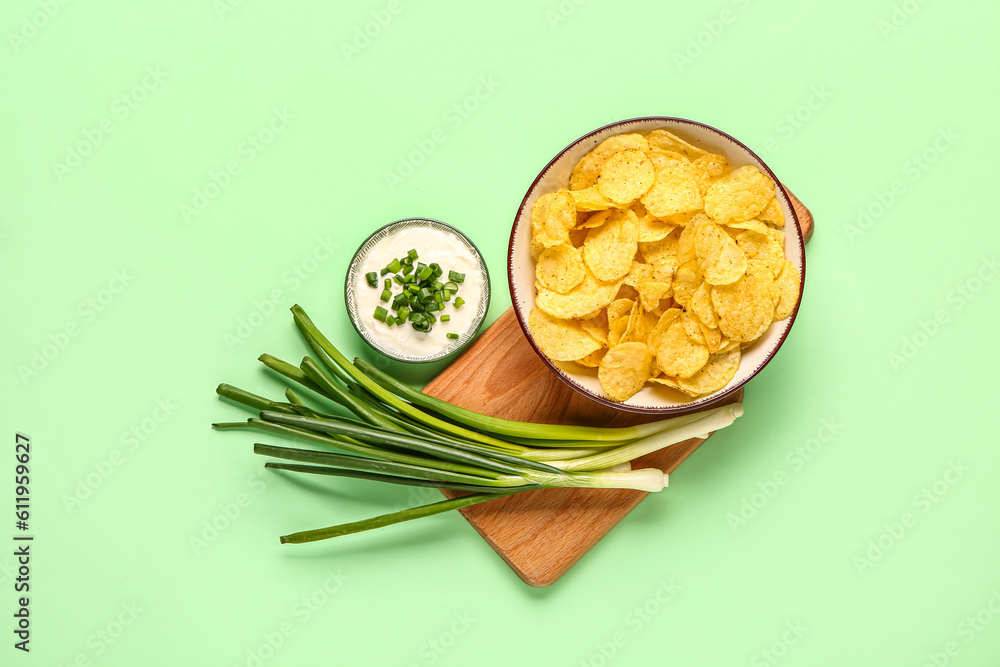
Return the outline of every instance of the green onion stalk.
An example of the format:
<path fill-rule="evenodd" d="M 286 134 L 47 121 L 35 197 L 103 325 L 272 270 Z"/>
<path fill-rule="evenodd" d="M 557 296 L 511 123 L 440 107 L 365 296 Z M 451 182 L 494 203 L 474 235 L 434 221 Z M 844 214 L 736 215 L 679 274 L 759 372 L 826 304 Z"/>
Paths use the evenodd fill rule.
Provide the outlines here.
<path fill-rule="evenodd" d="M 271 458 L 265 467 L 295 473 L 344 477 L 401 485 L 433 487 L 461 492 L 466 495 L 355 522 L 283 535 L 281 543 L 304 543 L 364 531 L 494 500 L 523 491 L 550 488 L 615 488 L 657 493 L 668 484 L 668 476 L 657 468 L 632 469 L 629 462 L 654 451 L 726 427 L 742 414 L 740 403 L 632 427 L 610 428 L 530 423 L 496 418 L 468 410 L 410 388 L 362 359 L 348 360 L 319 330 L 299 305 L 291 307 L 296 325 L 312 353 L 296 365 L 265 354 L 258 360 L 294 386 L 285 390 L 285 401 L 274 401 L 224 383 L 218 386 L 217 395 L 254 413 L 247 421 L 213 423 L 218 430 L 247 429 L 304 442 L 320 449 L 305 449 L 255 443 L 254 453 Z M 295 392 L 308 389 L 310 404 Z"/>

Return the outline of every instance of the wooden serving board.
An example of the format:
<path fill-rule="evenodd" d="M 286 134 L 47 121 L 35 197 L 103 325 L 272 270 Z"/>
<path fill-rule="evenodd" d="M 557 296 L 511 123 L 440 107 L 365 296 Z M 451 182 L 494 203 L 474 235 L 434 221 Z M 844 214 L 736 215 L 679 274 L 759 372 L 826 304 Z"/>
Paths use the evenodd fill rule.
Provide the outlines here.
<path fill-rule="evenodd" d="M 626 426 L 655 420 L 657 418 L 610 408 L 589 400 L 563 383 L 540 360 L 523 335 L 512 308 L 503 313 L 471 347 L 423 389 L 426 393 L 478 412 L 521 421 L 602 426 Z M 529 586 L 549 587 L 648 495 L 644 492 L 627 490 L 546 489 L 521 493 L 463 509 L 462 514 L 504 560 Z M 670 474 L 705 440 L 692 438 L 639 459 L 633 467 L 657 467 Z M 800 201 L 789 193 L 806 241 L 812 236 L 813 218 Z M 741 390 L 729 402 L 742 400 Z M 462 494 L 444 490 L 448 498 Z"/>

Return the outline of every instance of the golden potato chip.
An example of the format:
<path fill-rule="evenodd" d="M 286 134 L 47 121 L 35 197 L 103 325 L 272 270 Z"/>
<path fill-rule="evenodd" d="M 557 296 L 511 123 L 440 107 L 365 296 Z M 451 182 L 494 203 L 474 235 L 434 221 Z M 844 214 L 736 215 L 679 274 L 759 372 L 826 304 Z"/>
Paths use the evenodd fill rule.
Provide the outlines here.
<path fill-rule="evenodd" d="M 618 402 L 626 401 L 642 388 L 651 375 L 652 367 L 652 354 L 645 344 L 634 342 L 628 342 L 617 345 L 609 350 L 600 362 L 598 377 L 601 387 L 609 399 Z"/>
<path fill-rule="evenodd" d="M 655 352 L 656 363 L 658 367 L 665 375 L 679 378 L 692 376 L 708 361 L 709 353 L 705 347 L 694 342 L 688 337 L 683 323 L 679 320 L 672 323 L 662 335 L 659 345 Z"/>
<path fill-rule="evenodd" d="M 576 224 L 575 200 L 568 190 L 561 190 L 554 193 L 548 193 L 540 197 L 533 206 L 531 218 L 533 237 L 541 245 L 547 247 L 570 242 L 569 232 Z"/>
<path fill-rule="evenodd" d="M 678 264 L 682 265 L 697 258 L 695 243 L 698 232 L 701 225 L 713 222 L 707 215 L 700 213 L 693 217 L 689 223 L 684 227 L 679 235 L 677 245 L 676 252 Z"/>
<path fill-rule="evenodd" d="M 678 383 L 677 379 L 665 376 L 651 377 L 650 382 L 666 386 L 676 390 L 690 397 L 695 397 L 699 395 L 690 391 L 683 387 Z"/>
<path fill-rule="evenodd" d="M 662 219 L 665 222 L 682 227 L 690 223 L 695 216 L 700 215 L 707 217 L 700 211 L 694 211 L 692 212 L 680 213 L 668 216 Z"/>
<path fill-rule="evenodd" d="M 770 227 L 768 227 L 768 232 L 783 249 L 784 247 L 785 233 L 783 230 Z"/>
<path fill-rule="evenodd" d="M 608 349 L 618 345 L 627 330 L 630 318 L 629 314 L 610 321 L 607 344 Z"/>
<path fill-rule="evenodd" d="M 584 357 L 601 348 L 601 344 L 581 328 L 576 321 L 555 318 L 536 307 L 529 313 L 528 327 L 531 332 L 533 340 L 545 356 L 556 361 L 572 361 Z"/>
<path fill-rule="evenodd" d="M 655 175 L 652 163 L 644 152 L 632 149 L 627 149 L 615 153 L 608 158 L 602 167 L 597 186 L 598 192 L 619 206 L 628 206 L 646 192 L 654 183 Z"/>
<path fill-rule="evenodd" d="M 705 281 L 713 285 L 726 285 L 734 282 L 742 276 L 746 270 L 747 258 L 740 246 L 724 231 L 716 224 L 709 222 L 698 226 L 695 238 L 696 255 Z"/>
<path fill-rule="evenodd" d="M 703 281 L 698 264 L 697 260 L 692 260 L 678 267 L 672 284 L 673 288 L 673 297 L 676 302 L 685 308 L 690 308 L 690 302 L 694 293 Z"/>
<path fill-rule="evenodd" d="M 719 319 L 719 329 L 728 339 L 740 342 L 752 341 L 761 335 L 768 327 L 772 319 L 774 306 L 768 285 L 763 281 L 759 272 L 752 270 L 755 266 L 761 266 L 753 260 L 748 260 L 748 273 L 732 284 L 712 287 L 712 302 Z M 763 270 L 770 274 L 770 270 L 764 265 Z"/>
<path fill-rule="evenodd" d="M 597 212 L 583 220 L 579 221 L 573 231 L 592 229 L 600 227 L 606 223 L 614 211 L 616 210 L 612 209 Z"/>
<path fill-rule="evenodd" d="M 711 301 L 711 285 L 707 282 L 702 281 L 690 296 L 688 305 L 689 309 L 708 327 L 714 329 L 718 328 L 718 318 Z"/>
<path fill-rule="evenodd" d="M 778 202 L 777 197 L 772 197 L 768 202 L 764 209 L 757 216 L 758 219 L 776 226 L 781 227 L 785 226 L 785 217 L 782 209 Z"/>
<path fill-rule="evenodd" d="M 572 360 L 577 364 L 585 368 L 594 368 L 598 367 L 607 350 L 601 348 L 580 359 Z"/>
<path fill-rule="evenodd" d="M 775 189 L 774 183 L 756 167 L 748 165 L 740 168 L 721 178 L 710 186 L 704 197 L 704 208 L 706 213 L 716 221 L 722 223 L 735 219 L 749 220 L 755 217 L 763 211 L 769 200 L 774 197 Z"/>
<path fill-rule="evenodd" d="M 629 315 L 635 301 L 628 299 L 616 299 L 607 305 L 606 311 L 606 315 L 609 322 L 613 322 L 621 317 Z"/>
<path fill-rule="evenodd" d="M 624 280 L 624 284 L 636 288 L 639 282 L 651 279 L 653 274 L 653 269 L 652 265 L 633 260 L 631 267 Z"/>
<path fill-rule="evenodd" d="M 685 163 L 666 166 L 667 161 L 662 161 L 663 165 L 655 170 L 655 179 L 640 200 L 652 216 L 659 218 L 701 210 L 703 206 L 703 199 L 689 163 Z"/>
<path fill-rule="evenodd" d="M 637 251 L 637 238 L 638 232 L 637 221 L 634 211 L 616 209 L 611 212 L 607 222 L 597 228 L 590 230 L 584 244 L 584 261 L 598 279 L 604 281 L 616 280 L 625 276 L 631 267 Z"/>
<path fill-rule="evenodd" d="M 684 311 L 681 316 L 680 320 L 684 327 L 685 332 L 690 340 L 696 344 L 708 347 L 707 343 L 702 330 L 702 324 L 696 315 L 689 311 Z"/>
<path fill-rule="evenodd" d="M 631 208 L 636 214 L 639 226 L 638 239 L 639 243 L 647 243 L 659 241 L 665 238 L 676 228 L 676 224 L 655 218 L 646 210 L 644 205 L 640 203 L 635 203 Z"/>
<path fill-rule="evenodd" d="M 727 175 L 733 171 L 727 160 L 724 156 L 716 154 L 706 154 L 692 161 L 692 174 L 699 187 L 700 194 L 704 196 L 711 184 L 720 178 Z"/>
<path fill-rule="evenodd" d="M 657 280 L 642 280 L 636 286 L 643 309 L 647 311 L 653 311 L 657 309 L 661 300 L 670 294 L 671 283 Z"/>
<path fill-rule="evenodd" d="M 645 262 L 654 267 L 654 272 L 658 272 L 660 278 L 672 276 L 677 266 L 677 250 L 680 233 L 676 229 L 661 240 L 652 242 L 642 242 L 638 244 L 641 255 Z"/>
<path fill-rule="evenodd" d="M 661 129 L 656 129 L 647 134 L 646 138 L 650 150 L 668 151 L 678 153 L 693 160 L 705 155 L 707 152 L 700 148 L 694 146 L 665 130 Z"/>
<path fill-rule="evenodd" d="M 582 190 L 573 190 L 571 193 L 575 201 L 576 210 L 585 212 L 605 210 L 614 206 L 612 202 L 603 196 L 597 188 L 593 186 Z"/>
<path fill-rule="evenodd" d="M 586 238 L 588 229 L 575 229 L 570 231 L 570 240 L 572 246 L 581 250 Z"/>
<path fill-rule="evenodd" d="M 737 244 L 748 259 L 754 259 L 765 262 L 775 278 L 781 271 L 785 261 L 783 249 L 769 233 L 762 234 L 748 229 L 737 236 Z"/>
<path fill-rule="evenodd" d="M 716 328 L 707 327 L 699 318 L 699 323 L 701 327 L 703 336 L 705 340 L 705 345 L 711 355 L 718 352 L 722 341 L 722 336 L 720 331 Z"/>
<path fill-rule="evenodd" d="M 607 305 L 613 300 L 621 285 L 621 281 L 602 282 L 595 277 L 592 272 L 588 271 L 582 283 L 565 294 L 561 294 L 547 289 L 540 289 L 536 298 L 536 305 L 546 313 L 556 318 L 567 319 L 579 318 Z"/>
<path fill-rule="evenodd" d="M 737 230 L 748 230 L 757 232 L 763 234 L 770 234 L 770 228 L 766 225 L 757 219 L 752 220 L 732 220 L 725 223 L 724 224 L 728 231 Z"/>
<path fill-rule="evenodd" d="M 723 336 L 720 341 L 716 354 L 721 354 L 730 351 L 734 349 L 740 349 L 740 343 L 737 341 L 732 341 L 728 339 Z"/>
<path fill-rule="evenodd" d="M 608 340 L 609 325 L 606 310 L 602 308 L 598 312 L 591 317 L 580 320 L 581 328 L 606 347 Z"/>
<path fill-rule="evenodd" d="M 773 316 L 774 321 L 782 320 L 788 317 L 794 308 L 799 298 L 801 276 L 798 270 L 792 262 L 786 259 L 776 281 L 780 293 L 780 297 Z"/>
<path fill-rule="evenodd" d="M 571 173 L 570 190 L 582 190 L 596 185 L 603 166 L 609 157 L 616 152 L 627 149 L 634 149 L 642 151 L 649 151 L 649 145 L 647 141 L 640 133 L 627 133 L 611 136 L 603 141 L 578 162 Z"/>
<path fill-rule="evenodd" d="M 536 263 L 536 279 L 543 287 L 559 293 L 564 294 L 581 283 L 586 275 L 586 270 L 581 251 L 567 244 L 562 244 L 546 248 L 541 253 Z"/>
<path fill-rule="evenodd" d="M 739 348 L 735 347 L 727 352 L 712 355 L 702 368 L 693 375 L 687 378 L 678 378 L 677 383 L 682 389 L 695 395 L 703 395 L 713 393 L 725 387 L 735 376 L 740 364 L 741 355 Z"/>
<path fill-rule="evenodd" d="M 650 332 L 647 341 L 649 348 L 653 351 L 657 350 L 662 340 L 662 336 L 671 325 L 680 318 L 683 311 L 678 308 L 669 308 L 662 313 L 659 318 L 657 323 Z"/>
<path fill-rule="evenodd" d="M 636 304 L 631 311 L 628 321 L 626 329 L 617 343 L 634 342 L 647 343 L 649 334 L 656 324 L 658 318 L 648 313 L 642 308 L 641 304 Z"/>

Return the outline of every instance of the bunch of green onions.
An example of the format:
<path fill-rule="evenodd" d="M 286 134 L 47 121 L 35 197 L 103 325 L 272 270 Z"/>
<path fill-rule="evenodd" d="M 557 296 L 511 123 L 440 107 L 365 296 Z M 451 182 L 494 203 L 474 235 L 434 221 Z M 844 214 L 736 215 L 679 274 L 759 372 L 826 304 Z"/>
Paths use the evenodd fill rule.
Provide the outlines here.
<path fill-rule="evenodd" d="M 469 494 L 360 521 L 281 536 L 281 543 L 312 542 L 428 516 L 533 489 L 561 487 L 618 488 L 655 492 L 667 485 L 667 476 L 657 468 L 632 470 L 628 462 L 664 447 L 729 426 L 743 412 L 740 403 L 633 427 L 611 428 L 526 423 L 478 414 L 413 389 L 359 358 L 350 363 L 318 329 L 298 304 L 291 308 L 296 324 L 313 353 L 296 366 L 266 354 L 259 357 L 265 366 L 312 393 L 313 398 L 331 404 L 332 412 L 307 405 L 292 387 L 285 390 L 286 401 L 273 401 L 226 384 L 219 385 L 216 393 L 258 414 L 244 422 L 215 423 L 216 429 L 252 429 L 298 439 L 322 448 L 300 449 L 256 443 L 254 453 L 293 463 L 267 462 L 267 468 L 303 473 L 350 477 L 381 482 L 461 491 Z"/>

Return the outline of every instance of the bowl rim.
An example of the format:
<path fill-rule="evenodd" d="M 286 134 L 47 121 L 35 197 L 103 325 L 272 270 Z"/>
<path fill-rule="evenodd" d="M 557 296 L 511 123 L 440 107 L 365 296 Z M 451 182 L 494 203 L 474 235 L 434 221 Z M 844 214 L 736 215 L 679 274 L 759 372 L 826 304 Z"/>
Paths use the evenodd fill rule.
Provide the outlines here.
<path fill-rule="evenodd" d="M 675 116 L 641 116 L 608 123 L 576 139 L 559 151 L 541 170 L 529 186 L 515 214 L 508 245 L 507 262 L 508 286 L 515 316 L 526 340 L 543 363 L 565 384 L 578 393 L 598 403 L 618 410 L 648 415 L 673 416 L 702 410 L 729 399 L 738 392 L 768 364 L 782 346 L 791 330 L 801 304 L 806 272 L 805 249 L 801 225 L 789 194 L 781 182 L 763 159 L 742 142 L 722 130 L 701 122 Z M 596 394 L 572 381 L 567 377 L 565 372 L 545 356 L 534 342 L 518 304 L 514 283 L 514 244 L 516 232 L 528 200 L 540 181 L 557 161 L 568 151 L 596 135 L 611 129 L 638 122 L 652 121 L 685 124 L 695 126 L 716 134 L 740 147 L 760 164 L 781 192 L 790 211 L 795 228 L 802 262 L 799 297 L 788 319 L 788 325 L 768 354 L 746 378 L 730 387 L 701 399 L 695 399 L 688 404 L 660 407 L 649 407 L 616 402 Z"/>
<path fill-rule="evenodd" d="M 360 243 L 352 256 L 345 273 L 344 286 L 344 305 L 352 325 L 359 336 L 375 351 L 393 360 L 416 364 L 437 362 L 451 357 L 464 350 L 471 341 L 475 339 L 488 314 L 492 296 L 489 270 L 483 254 L 470 237 L 454 226 L 434 218 L 423 216 L 410 216 L 386 223 L 375 230 Z M 357 308 L 352 308 L 349 296 L 351 284 L 351 274 L 358 262 L 360 253 L 371 240 L 388 228 L 418 223 L 433 223 L 429 226 L 439 225 L 454 233 L 460 238 L 473 250 L 483 272 L 483 296 L 478 307 L 477 316 L 473 326 L 468 329 L 464 335 L 452 349 L 432 355 L 421 357 L 403 355 L 379 345 L 366 334 L 358 320 Z"/>

